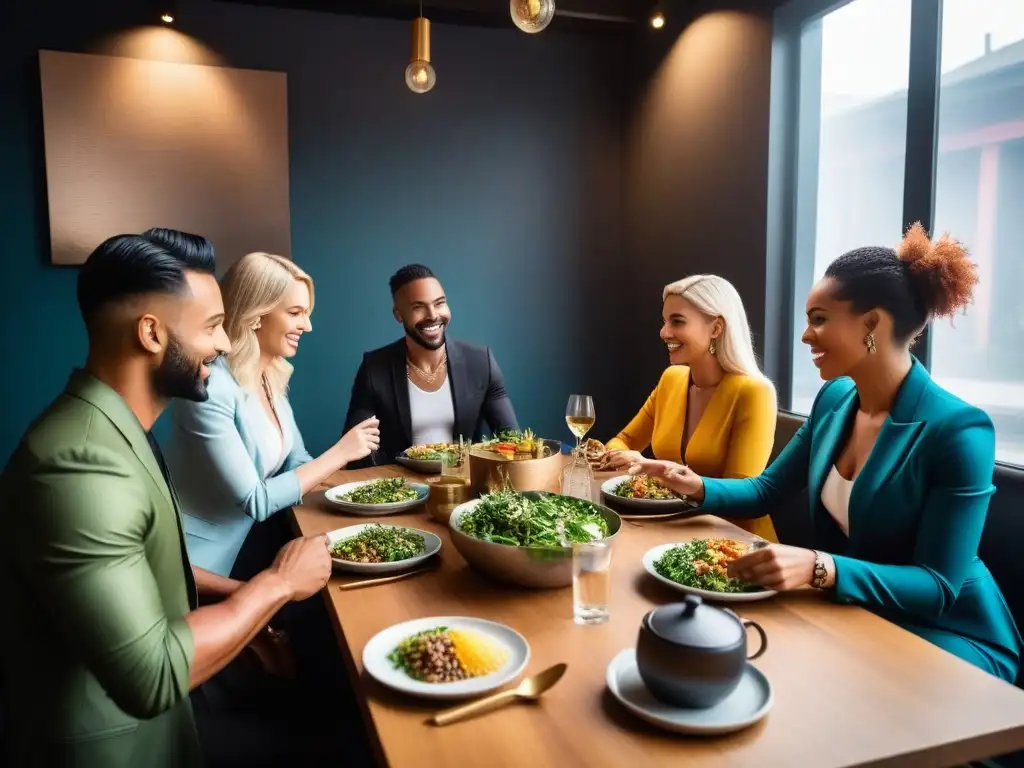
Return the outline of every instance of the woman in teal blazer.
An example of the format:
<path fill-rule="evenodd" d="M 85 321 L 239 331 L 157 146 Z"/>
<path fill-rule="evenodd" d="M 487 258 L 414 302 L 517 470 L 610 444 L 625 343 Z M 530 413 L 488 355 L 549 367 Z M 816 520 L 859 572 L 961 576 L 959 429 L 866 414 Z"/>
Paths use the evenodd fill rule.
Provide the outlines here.
<path fill-rule="evenodd" d="M 988 415 L 939 387 L 910 352 L 910 343 L 931 317 L 950 315 L 969 302 L 977 277 L 962 245 L 945 236 L 933 245 L 919 224 L 911 228 L 898 249 L 861 248 L 836 259 L 807 298 L 808 327 L 802 338 L 827 384 L 819 392 L 808 419 L 776 460 L 758 477 L 741 480 L 702 479 L 684 467 L 663 462 L 638 462 L 630 471 L 662 476 L 669 486 L 701 503 L 701 509 L 726 511 L 731 516 L 761 516 L 783 498 L 809 487 L 816 550 L 775 545 L 753 552 L 730 565 L 732 576 L 781 591 L 809 585 L 829 591 L 839 602 L 860 605 L 1006 681 L 1016 680 L 1023 641 L 998 586 L 977 552 L 994 486 L 995 434 Z"/>

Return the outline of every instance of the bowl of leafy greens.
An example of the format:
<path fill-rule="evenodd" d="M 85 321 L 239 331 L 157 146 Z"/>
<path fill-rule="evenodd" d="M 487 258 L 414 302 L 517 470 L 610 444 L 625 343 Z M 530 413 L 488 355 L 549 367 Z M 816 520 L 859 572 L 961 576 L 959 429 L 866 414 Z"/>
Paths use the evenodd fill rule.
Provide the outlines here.
<path fill-rule="evenodd" d="M 508 488 L 491 492 L 455 508 L 449 521 L 452 543 L 470 565 L 497 580 L 514 585 L 539 588 L 568 587 L 572 582 L 572 544 L 598 540 L 613 541 L 621 528 L 621 519 L 612 509 L 584 500 L 552 493 L 532 491 L 522 492 Z"/>

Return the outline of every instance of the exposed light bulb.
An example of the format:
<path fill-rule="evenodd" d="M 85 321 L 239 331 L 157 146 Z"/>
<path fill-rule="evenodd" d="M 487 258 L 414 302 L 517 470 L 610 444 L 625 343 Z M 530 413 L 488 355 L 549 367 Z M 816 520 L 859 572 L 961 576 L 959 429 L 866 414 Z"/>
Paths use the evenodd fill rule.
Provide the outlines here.
<path fill-rule="evenodd" d="M 430 62 L 430 21 L 421 16 L 413 20 L 412 31 L 412 50 L 409 63 L 405 71 L 405 78 L 408 88 L 415 93 L 425 93 L 431 90 L 436 82 L 436 74 Z"/>
<path fill-rule="evenodd" d="M 660 29 L 664 27 L 665 23 L 665 16 L 661 11 L 657 11 L 651 15 L 650 22 L 651 26 L 655 29 Z"/>
<path fill-rule="evenodd" d="M 510 14 L 513 21 L 520 30 L 530 34 L 539 32 L 546 28 L 553 19 L 555 12 L 555 0 L 510 0 Z"/>
<path fill-rule="evenodd" d="M 431 90 L 434 86 L 436 82 L 436 74 L 432 66 L 429 62 L 421 60 L 414 60 L 406 67 L 405 76 L 406 83 L 410 90 L 416 93 L 425 93 Z"/>
<path fill-rule="evenodd" d="M 160 17 L 161 21 L 167 24 L 170 24 L 174 22 L 174 16 L 170 13 L 165 12 Z"/>

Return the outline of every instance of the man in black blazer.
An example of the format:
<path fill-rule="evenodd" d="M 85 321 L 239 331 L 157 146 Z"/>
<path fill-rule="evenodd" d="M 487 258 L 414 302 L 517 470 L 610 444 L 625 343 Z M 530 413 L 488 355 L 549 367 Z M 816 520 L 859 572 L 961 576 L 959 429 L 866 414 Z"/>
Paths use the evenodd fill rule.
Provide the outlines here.
<path fill-rule="evenodd" d="M 353 384 L 345 430 L 375 415 L 380 421 L 380 448 L 363 463 L 392 464 L 396 455 L 411 445 L 467 439 L 480 440 L 486 427 L 492 433 L 519 427 L 498 365 L 490 349 L 447 338 L 446 331 L 452 315 L 441 284 L 426 266 L 410 265 L 399 270 L 390 280 L 394 317 L 404 328 L 406 336 L 393 343 L 365 354 Z"/>

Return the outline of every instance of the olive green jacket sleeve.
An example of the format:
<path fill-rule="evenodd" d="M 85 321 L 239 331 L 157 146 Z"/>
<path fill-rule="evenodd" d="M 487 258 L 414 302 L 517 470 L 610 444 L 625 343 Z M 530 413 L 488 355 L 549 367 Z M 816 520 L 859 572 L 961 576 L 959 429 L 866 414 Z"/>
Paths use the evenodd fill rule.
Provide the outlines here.
<path fill-rule="evenodd" d="M 126 459 L 101 445 L 87 444 L 56 453 L 34 468 L 22 489 L 25 516 L 20 527 L 23 538 L 16 546 L 42 607 L 84 665 L 95 677 L 113 701 L 127 714 L 142 719 L 152 718 L 174 706 L 188 695 L 190 666 L 194 651 L 192 635 L 183 617 L 169 619 L 145 550 L 145 535 L 153 523 L 147 477 L 134 474 Z"/>

